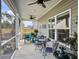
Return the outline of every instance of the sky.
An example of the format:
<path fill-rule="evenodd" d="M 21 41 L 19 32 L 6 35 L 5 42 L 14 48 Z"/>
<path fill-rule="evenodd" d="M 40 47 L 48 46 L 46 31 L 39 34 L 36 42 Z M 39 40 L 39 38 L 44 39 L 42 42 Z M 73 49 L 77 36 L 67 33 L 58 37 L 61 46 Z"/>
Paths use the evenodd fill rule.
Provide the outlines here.
<path fill-rule="evenodd" d="M 25 21 L 23 22 L 24 26 L 24 27 L 33 26 L 33 22 L 31 21 Z"/>
<path fill-rule="evenodd" d="M 1 0 L 1 8 L 2 12 L 8 12 L 6 11 L 10 10 L 7 5 L 2 1 L 4 0 Z"/>
<path fill-rule="evenodd" d="M 1 0 L 1 12 L 4 12 L 5 14 L 5 12 L 11 15 L 15 15 L 13 13 L 9 8 L 4 2 L 5 1 Z"/>

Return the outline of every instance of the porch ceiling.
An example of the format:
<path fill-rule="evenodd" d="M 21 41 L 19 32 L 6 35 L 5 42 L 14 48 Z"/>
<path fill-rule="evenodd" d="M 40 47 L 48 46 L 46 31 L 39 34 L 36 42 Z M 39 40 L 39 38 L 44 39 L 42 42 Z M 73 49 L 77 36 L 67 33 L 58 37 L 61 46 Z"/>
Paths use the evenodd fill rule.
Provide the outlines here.
<path fill-rule="evenodd" d="M 30 5 L 30 6 L 27 4 L 37 1 L 35 0 L 13 0 L 15 2 L 13 2 L 15 6 L 17 9 L 17 10 L 19 13 L 22 19 L 29 19 L 31 14 L 32 15 L 35 17 L 37 18 L 35 19 L 38 19 L 43 16 L 47 11 L 48 13 L 48 9 L 49 10 L 53 7 L 60 1 L 63 1 L 61 0 L 51 0 L 43 3 L 46 5 L 46 8 L 44 8 L 39 4 Z M 12 0 L 11 0 L 11 1 L 12 1 Z"/>

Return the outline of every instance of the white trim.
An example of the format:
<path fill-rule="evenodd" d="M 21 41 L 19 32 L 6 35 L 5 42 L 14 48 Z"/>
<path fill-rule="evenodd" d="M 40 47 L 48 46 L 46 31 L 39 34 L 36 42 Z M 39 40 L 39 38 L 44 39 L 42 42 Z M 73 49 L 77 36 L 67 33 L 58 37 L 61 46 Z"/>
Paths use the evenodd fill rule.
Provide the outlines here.
<path fill-rule="evenodd" d="M 4 41 L 1 45 L 2 47 L 4 45 L 15 38 L 15 36 L 13 37 L 8 40 Z"/>
<path fill-rule="evenodd" d="M 13 59 L 15 54 L 17 50 L 15 50 L 10 59 Z"/>
<path fill-rule="evenodd" d="M 69 9 L 69 14 L 70 12 L 69 17 L 70 15 L 69 20 L 69 37 L 71 37 L 71 9 Z"/>
<path fill-rule="evenodd" d="M 71 8 L 67 10 L 60 13 L 55 16 L 57 16 L 66 12 L 69 12 L 69 38 L 71 35 Z M 60 42 L 58 43 L 66 47 L 71 48 L 69 47 L 71 46 L 64 43 Z"/>
<path fill-rule="evenodd" d="M 22 39 L 22 27 L 21 25 L 20 28 L 20 39 Z M 22 23 L 20 24 L 22 25 Z"/>
<path fill-rule="evenodd" d="M 71 9 L 71 8 L 64 11 L 53 16 L 47 19 L 52 19 L 54 17 L 64 13 L 69 11 L 69 12 L 71 16 Z"/>
<path fill-rule="evenodd" d="M 16 18 L 15 23 L 15 30 L 16 34 L 19 33 L 20 28 L 19 23 L 19 19 L 20 21 L 19 16 L 17 12 L 15 18 Z M 17 37 L 16 38 L 16 48 L 18 48 L 18 44 L 20 39 L 20 36 L 19 36 Z"/>
<path fill-rule="evenodd" d="M 53 19 L 51 18 L 55 17 L 55 25 L 56 27 L 57 20 L 57 16 L 67 12 L 69 12 L 69 28 L 65 28 L 68 29 L 69 29 L 69 38 L 71 35 L 71 8 L 58 14 L 52 17 L 48 18 L 49 19 Z M 55 29 L 55 40 L 57 40 L 57 28 L 53 28 Z M 69 48 L 70 48 L 70 46 L 65 44 L 61 42 L 59 42 L 60 44 L 65 46 Z M 50 29 L 49 27 L 48 29 Z M 51 29 L 53 29 L 52 27 Z"/>
<path fill-rule="evenodd" d="M 72 8 L 68 9 L 56 15 L 57 16 L 61 14 L 65 13 L 72 10 L 70 9 Z"/>
<path fill-rule="evenodd" d="M 5 45 L 6 44 L 12 40 L 17 37 L 17 35 L 21 34 L 19 32 L 18 34 L 12 37 L 8 40 L 7 40 L 2 43 L 1 42 L 1 46 Z"/>
<path fill-rule="evenodd" d="M 48 24 L 49 24 L 48 20 L 46 20 L 47 24 L 46 23 L 47 29 L 47 38 L 49 38 L 49 29 Z"/>
<path fill-rule="evenodd" d="M 55 28 L 55 40 L 57 40 L 57 29 Z M 58 24 L 56 24 L 57 22 L 57 16 L 53 16 L 55 17 L 55 26 Z"/>

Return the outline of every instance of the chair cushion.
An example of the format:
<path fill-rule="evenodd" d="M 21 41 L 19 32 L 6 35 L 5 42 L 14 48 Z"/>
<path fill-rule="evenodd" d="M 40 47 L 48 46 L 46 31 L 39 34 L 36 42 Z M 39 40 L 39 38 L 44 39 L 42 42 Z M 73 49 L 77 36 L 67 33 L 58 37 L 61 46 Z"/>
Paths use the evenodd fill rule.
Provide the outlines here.
<path fill-rule="evenodd" d="M 48 47 L 47 46 L 45 51 L 49 53 L 52 53 L 53 49 L 52 51 L 52 48 Z"/>
<path fill-rule="evenodd" d="M 53 44 L 51 44 L 51 46 L 50 45 L 46 45 L 46 52 L 51 52 L 54 53 L 54 51 L 56 51 L 57 48 L 59 43 L 57 41 L 53 42 Z M 52 43 L 52 42 L 51 43 Z"/>

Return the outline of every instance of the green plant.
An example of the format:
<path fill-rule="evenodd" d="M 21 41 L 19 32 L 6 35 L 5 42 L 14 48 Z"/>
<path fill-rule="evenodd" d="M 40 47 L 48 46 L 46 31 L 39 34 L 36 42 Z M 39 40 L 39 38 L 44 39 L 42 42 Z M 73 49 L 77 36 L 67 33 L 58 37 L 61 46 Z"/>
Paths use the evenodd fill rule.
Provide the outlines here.
<path fill-rule="evenodd" d="M 35 37 L 35 34 L 33 33 L 30 34 L 32 35 L 30 36 Z"/>
<path fill-rule="evenodd" d="M 77 39 L 77 34 L 78 33 L 74 32 L 73 37 L 70 38 L 70 42 L 71 48 L 76 49 L 77 49 L 77 41 L 78 37 Z"/>
<path fill-rule="evenodd" d="M 34 43 L 35 41 L 35 37 L 36 37 L 35 33 L 31 33 L 32 42 Z"/>
<path fill-rule="evenodd" d="M 38 31 L 39 30 L 35 29 L 34 32 L 37 38 Z"/>
<path fill-rule="evenodd" d="M 38 33 L 38 30 L 36 29 L 33 31 L 36 33 Z"/>

